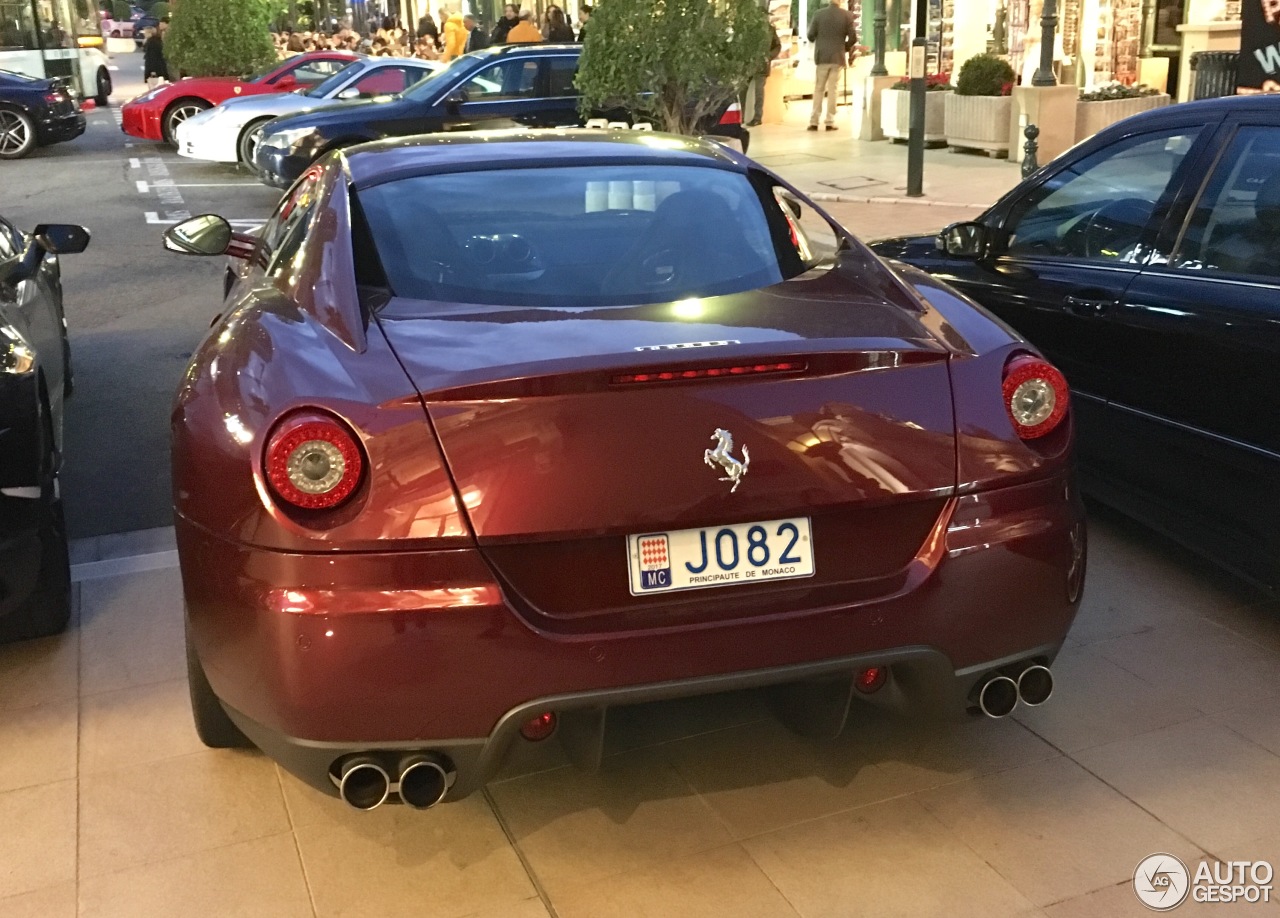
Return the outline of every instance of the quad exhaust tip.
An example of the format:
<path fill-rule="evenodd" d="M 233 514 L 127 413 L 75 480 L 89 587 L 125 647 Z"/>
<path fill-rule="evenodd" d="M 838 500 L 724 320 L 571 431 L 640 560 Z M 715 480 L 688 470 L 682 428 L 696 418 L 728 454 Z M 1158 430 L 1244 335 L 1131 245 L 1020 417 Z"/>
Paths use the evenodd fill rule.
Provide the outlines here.
<path fill-rule="evenodd" d="M 357 756 L 347 760 L 341 766 L 338 788 L 341 799 L 350 806 L 356 809 L 366 811 L 375 809 L 388 799 L 391 785 L 390 776 L 377 762 L 370 758 Z"/>
<path fill-rule="evenodd" d="M 1008 676 L 1000 675 L 991 679 L 984 684 L 978 696 L 978 704 L 980 709 L 986 716 L 996 719 L 1005 717 L 1013 711 L 1018 701 L 1018 684 Z"/>
<path fill-rule="evenodd" d="M 1036 664 L 1025 669 L 1018 678 L 1017 685 L 1019 698 L 1025 704 L 1033 707 L 1045 703 L 1052 696 L 1054 684 L 1053 676 L 1048 668 L 1042 665 Z"/>

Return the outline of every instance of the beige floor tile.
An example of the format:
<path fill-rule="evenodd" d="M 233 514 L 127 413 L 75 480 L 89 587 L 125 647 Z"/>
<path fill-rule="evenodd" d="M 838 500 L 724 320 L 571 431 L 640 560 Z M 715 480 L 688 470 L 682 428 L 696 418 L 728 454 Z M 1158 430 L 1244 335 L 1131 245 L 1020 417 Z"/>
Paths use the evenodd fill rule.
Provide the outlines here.
<path fill-rule="evenodd" d="M 76 781 L 66 781 L 0 793 L 0 898 L 38 890 L 75 880 L 76 875 Z"/>
<path fill-rule="evenodd" d="M 928 916 L 991 918 L 1037 914 L 1037 908 L 912 798 L 901 798 L 809 822 L 750 839 L 743 843 L 759 866 L 791 904 L 804 918 L 924 918 Z"/>
<path fill-rule="evenodd" d="M 1142 633 L 1111 639 L 1093 647 L 1097 653 L 1154 686 L 1177 691 L 1188 696 L 1198 709 L 1208 714 L 1238 708 L 1242 698 L 1262 700 L 1280 698 L 1280 655 L 1243 638 L 1204 618 L 1198 617 L 1192 620 L 1182 620 Z"/>
<path fill-rule="evenodd" d="M 73 881 L 12 897 L 0 898 L 0 918 L 77 918 L 76 885 Z"/>
<path fill-rule="evenodd" d="M 1272 601 L 1264 601 L 1241 605 L 1221 607 L 1204 611 L 1204 616 L 1235 634 L 1272 652 L 1280 651 L 1280 602 Z"/>
<path fill-rule="evenodd" d="M 81 880 L 79 918 L 166 918 L 198 915 L 273 918 L 310 918 L 312 909 L 293 834 L 287 833 L 255 840 Z"/>
<path fill-rule="evenodd" d="M 537 893 L 482 795 L 475 796 L 422 813 L 402 806 L 385 806 L 367 814 L 348 809 L 345 820 L 326 820 L 296 828 L 298 844 L 318 916 L 383 916 L 395 914 L 429 915 L 449 918 L 486 912 L 496 915 L 517 907 Z"/>
<path fill-rule="evenodd" d="M 185 678 L 184 628 L 180 572 L 176 568 L 126 576 L 87 581 L 82 584 L 82 629 L 81 694 L 85 695 L 176 679 Z"/>
<path fill-rule="evenodd" d="M 186 678 L 86 696 L 81 703 L 80 765 L 83 773 L 106 771 L 153 762 L 199 752 L 205 749 L 194 730 Z"/>
<path fill-rule="evenodd" d="M 656 872 L 634 872 L 585 886 L 569 888 L 551 900 L 560 918 L 722 918 L 784 918 L 798 915 L 741 846 L 735 844 L 685 858 Z"/>
<path fill-rule="evenodd" d="M 1225 727 L 1206 718 L 1077 753 L 1074 757 L 1094 774 L 1211 854 L 1229 845 L 1264 836 L 1280 824 L 1280 758 L 1245 739 Z"/>
<path fill-rule="evenodd" d="M 0 645 L 0 712 L 74 699 L 78 696 L 79 634 L 74 619 L 67 632 L 50 638 Z"/>
<path fill-rule="evenodd" d="M 567 885 L 592 883 L 623 873 L 660 869 L 701 851 L 721 846 L 731 841 L 728 830 L 682 778 L 651 749 L 608 758 L 598 775 L 569 768 L 492 785 L 488 790 L 521 849 L 552 899 Z"/>
<path fill-rule="evenodd" d="M 1014 715 L 1015 719 L 1058 748 L 1070 752 L 1104 744 L 1200 717 L 1201 713 L 1188 693 L 1163 686 L 1153 686 L 1089 648 L 1067 647 L 1054 664 L 1055 683 L 1053 697 L 1044 705 L 1034 708 L 1019 706 Z"/>
<path fill-rule="evenodd" d="M 1050 918 L 1136 918 L 1158 914 L 1145 907 L 1137 897 L 1132 884 L 1132 871 L 1135 865 L 1130 865 L 1130 877 L 1123 882 L 1054 904 L 1044 910 Z M 1171 914 L 1183 917 L 1200 915 L 1199 911 L 1186 903 Z"/>
<path fill-rule="evenodd" d="M 653 746 L 767 719 L 772 716 L 765 693 L 758 691 L 741 691 L 614 708 L 608 711 L 605 744 L 606 755 Z"/>
<path fill-rule="evenodd" d="M 1133 866 L 1152 852 L 1167 852 L 1188 860 L 1202 853 L 1198 849 L 1070 760 L 1060 758 L 924 793 L 917 800 L 1033 903 L 1044 906 L 1113 884 L 1131 876 Z"/>
<path fill-rule="evenodd" d="M 0 777 L 0 792 L 28 786 L 45 784 L 76 778 L 77 701 L 71 700 L 20 709 L 0 715 Z"/>
<path fill-rule="evenodd" d="M 111 771 L 82 775 L 80 783 L 80 870 L 81 878 L 125 869 L 288 831 L 289 824 L 273 762 L 254 752 L 206 750 L 193 755 Z"/>
<path fill-rule="evenodd" d="M 550 913 L 541 900 L 535 896 L 513 904 L 505 904 L 491 908 L 486 908 L 476 912 L 469 913 L 462 918 L 550 918 Z"/>

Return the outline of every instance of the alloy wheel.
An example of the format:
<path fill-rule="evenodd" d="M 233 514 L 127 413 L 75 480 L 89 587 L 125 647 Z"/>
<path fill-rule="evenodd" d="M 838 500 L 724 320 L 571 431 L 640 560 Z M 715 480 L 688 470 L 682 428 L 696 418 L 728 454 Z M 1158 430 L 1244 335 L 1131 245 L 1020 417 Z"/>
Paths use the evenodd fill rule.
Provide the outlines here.
<path fill-rule="evenodd" d="M 29 118 L 19 112 L 0 110 L 0 158 L 18 158 L 26 154 L 34 144 L 34 128 Z"/>
<path fill-rule="evenodd" d="M 165 132 L 170 143 L 176 144 L 177 140 L 176 133 L 178 126 L 188 119 L 210 107 L 209 105 L 199 101 L 186 101 L 179 104 L 169 110 L 165 118 Z"/>

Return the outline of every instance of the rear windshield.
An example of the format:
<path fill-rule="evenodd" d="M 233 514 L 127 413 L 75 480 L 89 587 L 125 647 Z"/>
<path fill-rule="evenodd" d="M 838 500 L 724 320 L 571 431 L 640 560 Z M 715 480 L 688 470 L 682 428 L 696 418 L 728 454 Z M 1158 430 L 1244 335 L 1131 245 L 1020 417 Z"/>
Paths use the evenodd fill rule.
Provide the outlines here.
<path fill-rule="evenodd" d="M 638 304 L 736 293 L 781 282 L 784 274 L 759 194 L 744 175 L 707 166 L 579 166 L 483 171 L 407 178 L 366 189 L 357 195 L 392 293 L 407 298 L 496 305 L 569 307 Z"/>

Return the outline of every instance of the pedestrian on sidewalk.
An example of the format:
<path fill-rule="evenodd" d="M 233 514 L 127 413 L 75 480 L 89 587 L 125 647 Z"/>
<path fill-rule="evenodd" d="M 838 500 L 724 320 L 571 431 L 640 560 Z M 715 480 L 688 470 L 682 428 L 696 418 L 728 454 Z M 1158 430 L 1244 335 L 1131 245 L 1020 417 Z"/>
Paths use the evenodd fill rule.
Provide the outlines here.
<path fill-rule="evenodd" d="M 507 43 L 509 31 L 518 23 L 519 7 L 510 3 L 504 6 L 503 14 L 495 26 L 491 35 L 491 44 L 497 45 Z"/>
<path fill-rule="evenodd" d="M 508 44 L 543 42 L 542 33 L 534 23 L 534 13 L 529 10 L 521 10 L 517 24 L 509 31 L 507 38 Z"/>
<path fill-rule="evenodd" d="M 468 37 L 464 49 L 464 53 L 481 50 L 489 46 L 488 37 L 484 29 L 479 27 L 478 21 L 475 15 L 469 13 L 464 16 L 464 25 L 468 33 Z"/>
<path fill-rule="evenodd" d="M 582 3 L 578 9 L 577 16 L 579 27 L 576 39 L 578 43 L 583 43 L 585 40 L 586 29 L 594 8 L 590 4 Z"/>
<path fill-rule="evenodd" d="M 568 23 L 563 11 L 558 6 L 550 6 L 547 11 L 547 20 L 543 38 L 550 42 L 574 43 L 575 39 L 574 33 Z"/>
<path fill-rule="evenodd" d="M 747 127 L 759 126 L 762 122 L 766 83 L 771 71 L 772 62 L 780 56 L 782 47 L 778 32 L 770 20 L 769 29 L 771 38 L 766 60 L 762 64 L 762 69 L 752 80 L 748 86 L 746 102 L 750 103 L 749 107 Z"/>
<path fill-rule="evenodd" d="M 464 53 L 468 36 L 463 17 L 460 13 L 449 13 L 441 28 L 441 33 L 443 45 L 441 60 L 447 62 L 452 60 Z"/>
<path fill-rule="evenodd" d="M 154 29 L 147 29 L 148 34 L 143 44 L 144 62 L 144 79 L 149 89 L 154 87 L 162 82 L 169 82 L 170 78 L 163 49 L 163 28 L 167 25 L 162 23 Z"/>
<path fill-rule="evenodd" d="M 839 79 L 847 60 L 847 56 L 856 43 L 856 35 L 851 18 L 838 0 L 830 0 L 829 5 L 814 14 L 808 27 L 808 39 L 813 43 L 816 72 L 812 111 L 808 130 L 817 132 L 822 113 L 823 99 L 827 101 L 826 131 L 836 131 L 835 118 L 838 101 Z"/>

